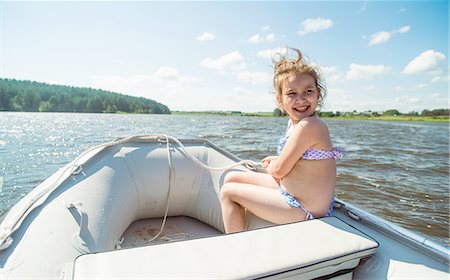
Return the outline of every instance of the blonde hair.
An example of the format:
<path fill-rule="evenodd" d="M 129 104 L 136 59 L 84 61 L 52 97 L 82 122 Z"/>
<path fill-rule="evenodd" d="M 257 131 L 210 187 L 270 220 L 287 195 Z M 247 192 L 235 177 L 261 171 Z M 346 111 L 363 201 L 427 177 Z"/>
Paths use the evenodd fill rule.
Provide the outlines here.
<path fill-rule="evenodd" d="M 281 112 L 284 112 L 282 101 L 282 87 L 285 81 L 289 76 L 299 74 L 307 74 L 313 77 L 315 80 L 319 95 L 318 100 L 318 105 L 319 107 L 323 106 L 323 100 L 326 94 L 326 90 L 324 82 L 321 76 L 321 72 L 320 68 L 309 64 L 304 60 L 301 51 L 292 47 L 291 50 L 295 51 L 298 55 L 297 59 L 288 59 L 288 52 L 284 55 L 279 52 L 279 59 L 273 61 L 274 65 L 274 74 L 273 83 L 275 91 L 276 97 L 277 105 Z"/>

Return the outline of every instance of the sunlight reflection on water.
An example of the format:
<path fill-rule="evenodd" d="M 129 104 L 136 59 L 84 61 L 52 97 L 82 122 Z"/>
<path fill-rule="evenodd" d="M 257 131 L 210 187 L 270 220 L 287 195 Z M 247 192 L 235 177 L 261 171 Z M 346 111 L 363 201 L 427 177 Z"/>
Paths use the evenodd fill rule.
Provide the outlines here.
<path fill-rule="evenodd" d="M 259 160 L 267 155 L 275 153 L 277 141 L 285 131 L 287 120 L 283 118 L 243 117 L 159 115 L 122 115 L 55 113 L 20 113 L 0 112 L 0 182 L 3 178 L 3 189 L 0 193 L 0 214 L 6 213 L 18 200 L 57 170 L 77 157 L 80 153 L 97 144 L 111 141 L 117 138 L 141 134 L 164 133 L 180 138 L 204 138 L 244 159 Z M 419 123 L 355 121 L 326 119 L 335 146 L 345 146 L 348 151 L 338 162 L 338 174 L 336 196 L 375 214 L 406 227 L 434 237 L 439 241 L 448 244 L 449 211 L 448 207 L 449 191 L 449 129 L 447 123 Z"/>

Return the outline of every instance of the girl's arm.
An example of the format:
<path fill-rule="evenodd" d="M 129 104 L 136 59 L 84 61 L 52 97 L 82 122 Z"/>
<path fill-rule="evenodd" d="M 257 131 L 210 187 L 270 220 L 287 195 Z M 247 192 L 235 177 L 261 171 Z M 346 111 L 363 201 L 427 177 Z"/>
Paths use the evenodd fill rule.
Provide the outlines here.
<path fill-rule="evenodd" d="M 279 156 L 268 156 L 261 160 L 261 163 L 264 169 L 266 169 L 266 173 L 267 171 L 267 169 L 271 162 L 275 161 L 277 160 Z M 280 178 L 278 178 L 271 176 L 274 178 L 278 185 L 280 185 Z"/>
<path fill-rule="evenodd" d="M 275 160 L 271 160 L 266 168 L 267 172 L 275 178 L 282 178 L 287 175 L 306 150 L 314 146 L 318 143 L 323 142 L 323 139 L 329 139 L 327 126 L 318 118 L 314 116 L 304 118 L 297 123 L 291 132 L 288 140 L 284 148 L 279 157 Z"/>
<path fill-rule="evenodd" d="M 271 162 L 279 158 L 277 157 L 279 156 L 269 156 L 265 157 L 265 158 L 261 160 L 261 163 L 264 168 L 267 168 L 270 163 Z"/>

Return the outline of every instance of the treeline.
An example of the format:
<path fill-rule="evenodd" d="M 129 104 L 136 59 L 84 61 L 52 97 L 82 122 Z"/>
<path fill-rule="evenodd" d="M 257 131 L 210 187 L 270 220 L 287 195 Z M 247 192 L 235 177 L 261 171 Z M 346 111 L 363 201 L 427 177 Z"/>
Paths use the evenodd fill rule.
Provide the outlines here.
<path fill-rule="evenodd" d="M 384 111 L 380 112 L 370 111 L 372 110 L 360 112 L 355 111 L 349 112 L 342 112 L 338 111 L 334 112 L 321 112 L 318 114 L 322 117 L 333 117 L 364 116 L 368 117 L 387 116 L 408 116 L 412 117 L 419 116 L 449 116 L 449 109 L 445 109 L 423 110 L 421 113 L 413 111 L 406 113 L 402 113 L 395 109 L 391 109 Z"/>
<path fill-rule="evenodd" d="M 0 111 L 50 112 L 75 112 L 98 113 L 120 113 L 167 114 L 171 113 L 167 106 L 150 99 L 125 95 L 113 92 L 96 89 L 57 85 L 52 85 L 44 83 L 28 81 L 20 81 L 12 79 L 0 79 Z"/>

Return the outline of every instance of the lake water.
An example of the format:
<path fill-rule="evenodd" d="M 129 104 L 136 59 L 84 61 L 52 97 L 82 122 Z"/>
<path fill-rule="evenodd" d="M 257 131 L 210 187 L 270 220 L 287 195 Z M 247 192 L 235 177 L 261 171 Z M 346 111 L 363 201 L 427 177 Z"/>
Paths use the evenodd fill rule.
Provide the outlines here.
<path fill-rule="evenodd" d="M 243 159 L 259 160 L 267 155 L 274 154 L 278 138 L 284 133 L 288 119 L 283 118 L 162 115 L 124 115 L 102 114 L 46 113 L 22 113 L 0 112 L 0 186 L 3 181 L 0 197 L 0 215 L 6 213 L 16 202 L 50 175 L 71 161 L 83 151 L 100 143 L 109 142 L 117 138 L 140 134 L 165 133 L 178 138 L 205 138 Z M 405 227 L 432 237 L 439 242 L 449 245 L 449 123 L 392 122 L 339 120 L 326 119 L 334 145 L 347 147 L 348 151 L 337 163 L 338 174 L 336 196 L 373 213 Z"/>

